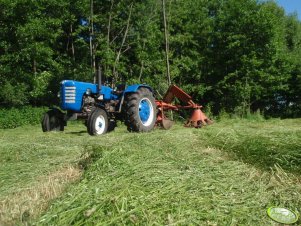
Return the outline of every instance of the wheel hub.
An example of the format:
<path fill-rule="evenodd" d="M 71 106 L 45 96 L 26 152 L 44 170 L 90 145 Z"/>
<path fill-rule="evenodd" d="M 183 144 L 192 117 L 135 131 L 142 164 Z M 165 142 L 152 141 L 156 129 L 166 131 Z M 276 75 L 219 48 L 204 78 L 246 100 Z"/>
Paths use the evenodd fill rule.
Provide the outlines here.
<path fill-rule="evenodd" d="M 141 100 L 139 104 L 139 116 L 141 121 L 143 125 L 147 126 L 151 124 L 152 122 L 153 112 L 153 108 L 151 102 L 146 98 L 145 98 Z"/>
<path fill-rule="evenodd" d="M 102 134 L 104 132 L 105 126 L 104 127 L 105 123 L 105 120 L 103 116 L 99 116 L 96 120 L 95 125 L 95 129 L 97 133 L 98 134 Z"/>

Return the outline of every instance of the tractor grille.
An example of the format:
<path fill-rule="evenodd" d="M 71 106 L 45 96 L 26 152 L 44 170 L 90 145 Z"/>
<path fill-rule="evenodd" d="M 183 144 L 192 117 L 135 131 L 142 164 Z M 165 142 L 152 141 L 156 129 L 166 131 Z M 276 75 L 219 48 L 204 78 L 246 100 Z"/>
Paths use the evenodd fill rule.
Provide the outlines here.
<path fill-rule="evenodd" d="M 65 87 L 64 94 L 65 92 L 65 103 L 75 103 L 76 101 L 76 87 Z"/>

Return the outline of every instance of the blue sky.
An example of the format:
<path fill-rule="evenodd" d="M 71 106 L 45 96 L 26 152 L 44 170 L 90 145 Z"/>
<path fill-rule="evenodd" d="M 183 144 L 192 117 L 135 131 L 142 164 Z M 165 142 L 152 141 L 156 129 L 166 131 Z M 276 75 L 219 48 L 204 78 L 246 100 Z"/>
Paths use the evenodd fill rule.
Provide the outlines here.
<path fill-rule="evenodd" d="M 277 3 L 284 8 L 287 14 L 296 12 L 298 13 L 298 17 L 300 21 L 301 19 L 301 0 L 276 0 Z"/>

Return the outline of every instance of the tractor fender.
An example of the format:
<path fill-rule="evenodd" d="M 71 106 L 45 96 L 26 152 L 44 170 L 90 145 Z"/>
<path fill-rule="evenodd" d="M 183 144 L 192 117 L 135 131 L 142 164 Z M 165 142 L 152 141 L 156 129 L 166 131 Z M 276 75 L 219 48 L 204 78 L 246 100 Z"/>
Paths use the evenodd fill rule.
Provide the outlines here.
<path fill-rule="evenodd" d="M 149 89 L 153 94 L 153 90 L 150 86 L 141 84 L 136 84 L 128 86 L 127 86 L 124 92 L 124 94 L 137 92 L 139 88 L 143 87 Z"/>
<path fill-rule="evenodd" d="M 142 84 L 135 84 L 133 85 L 127 86 L 124 91 L 122 96 L 121 99 L 119 106 L 119 110 L 118 111 L 119 113 L 122 112 L 123 102 L 124 104 L 125 99 L 128 94 L 135 93 L 137 92 L 139 88 L 143 87 L 149 89 L 153 94 L 153 90 L 150 86 Z"/>

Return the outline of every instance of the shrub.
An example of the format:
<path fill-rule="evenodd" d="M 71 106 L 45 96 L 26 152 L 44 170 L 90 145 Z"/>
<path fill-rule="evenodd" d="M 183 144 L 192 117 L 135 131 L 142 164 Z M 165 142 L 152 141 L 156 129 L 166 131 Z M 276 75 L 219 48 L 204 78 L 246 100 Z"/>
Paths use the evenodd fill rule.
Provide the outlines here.
<path fill-rule="evenodd" d="M 28 95 L 27 90 L 28 88 L 26 84 L 22 83 L 11 84 L 10 82 L 5 82 L 3 86 L 1 86 L 0 95 L 0 102 L 6 106 L 22 106 L 26 104 L 28 104 Z"/>
<path fill-rule="evenodd" d="M 6 108 L 0 109 L 0 129 L 10 129 L 25 125 L 33 125 L 38 124 L 41 122 L 41 118 L 44 113 L 48 109 L 45 107 L 39 107 L 23 106 L 25 107 L 16 108 L 4 109 Z"/>

